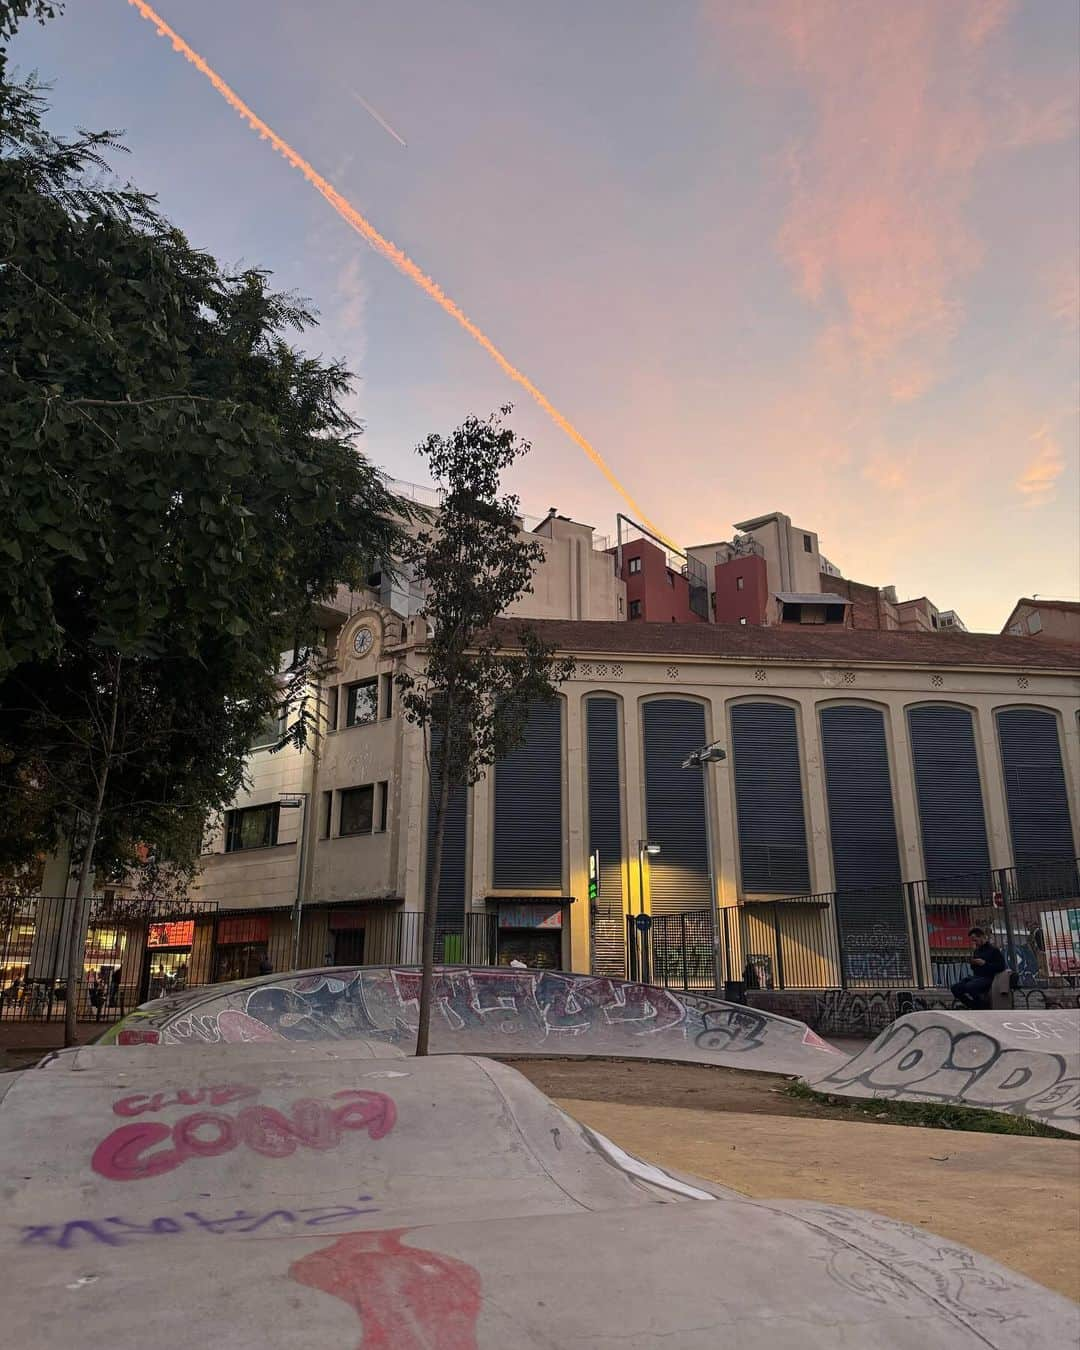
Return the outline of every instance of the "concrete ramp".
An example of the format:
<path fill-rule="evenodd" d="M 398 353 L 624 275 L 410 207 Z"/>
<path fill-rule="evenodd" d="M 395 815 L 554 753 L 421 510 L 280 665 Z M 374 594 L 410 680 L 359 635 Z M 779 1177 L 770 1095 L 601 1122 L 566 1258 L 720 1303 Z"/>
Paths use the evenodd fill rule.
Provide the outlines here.
<path fill-rule="evenodd" d="M 1080 1009 L 1041 1012 L 939 1011 L 911 1013 L 898 1019 L 856 1057 L 807 1082 L 819 1091 L 848 1096 L 939 1102 L 1022 1115 L 1080 1135 Z"/>
<path fill-rule="evenodd" d="M 885 1218 L 826 1205 L 753 1201 L 639 1162 L 575 1123 L 515 1071 L 491 1061 L 455 1056 L 379 1059 L 343 1048 L 261 1043 L 154 1047 L 153 1055 L 106 1047 L 68 1054 L 0 1082 L 0 1247 L 4 1340 L 22 1350 L 83 1346 L 283 1350 L 325 1344 L 348 1350 L 549 1350 L 553 1347 L 704 1350 L 734 1344 L 745 1350 L 1046 1350 L 1076 1343 L 1080 1322 L 1075 1305 L 965 1249 Z"/>
<path fill-rule="evenodd" d="M 624 1056 L 679 1060 L 805 1076 L 824 1073 L 843 1056 L 801 1022 L 707 996 L 605 978 L 561 972 L 488 968 L 442 967 L 437 972 L 432 1037 L 436 1052 L 511 1055 Z M 414 1047 L 420 980 L 417 968 L 365 967 L 312 970 L 196 989 L 142 1006 L 107 1033 L 105 1040 L 123 1045 L 258 1042 L 337 1042 L 357 1039 L 411 1053 Z"/>

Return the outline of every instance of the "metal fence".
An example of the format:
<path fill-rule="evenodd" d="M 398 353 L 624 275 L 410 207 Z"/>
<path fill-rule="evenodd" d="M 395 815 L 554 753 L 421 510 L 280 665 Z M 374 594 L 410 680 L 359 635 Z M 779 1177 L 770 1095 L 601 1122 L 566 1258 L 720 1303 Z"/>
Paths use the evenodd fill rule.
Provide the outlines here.
<path fill-rule="evenodd" d="M 946 987 L 970 974 L 971 927 L 983 928 L 1003 951 L 1020 987 L 1080 987 L 1080 873 L 1075 858 L 912 883 L 925 924 L 927 974 L 932 985 Z"/>
<path fill-rule="evenodd" d="M 716 913 L 707 909 L 688 912 L 648 916 L 648 926 L 639 926 L 637 916 L 627 915 L 627 948 L 629 956 L 629 974 L 631 979 L 686 991 L 714 991 L 722 979 L 721 958 Z"/>
<path fill-rule="evenodd" d="M 107 894 L 91 897 L 86 908 L 86 936 L 74 995 L 78 1019 L 86 1021 L 114 1021 L 130 1008 L 161 991 L 153 987 L 155 948 L 165 948 L 177 927 L 191 932 L 217 908 L 213 902 L 131 899 Z M 7 1021 L 46 1021 L 63 1019 L 68 1004 L 68 955 L 74 918 L 72 897 L 0 894 L 0 1019 Z"/>

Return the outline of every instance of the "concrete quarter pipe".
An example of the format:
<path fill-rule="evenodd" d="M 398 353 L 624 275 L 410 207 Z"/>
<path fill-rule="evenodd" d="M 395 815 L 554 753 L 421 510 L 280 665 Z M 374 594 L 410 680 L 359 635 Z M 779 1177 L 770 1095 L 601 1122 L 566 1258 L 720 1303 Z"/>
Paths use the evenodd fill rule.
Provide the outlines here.
<path fill-rule="evenodd" d="M 876 1215 L 827 1205 L 757 1201 L 638 1162 L 572 1120 L 514 1070 L 493 1061 L 453 1055 L 415 1060 L 360 1037 L 331 1045 L 275 1041 L 134 1048 L 95 1046 L 56 1055 L 45 1068 L 0 1077 L 0 1252 L 5 1339 L 27 1350 L 89 1345 L 135 1350 L 153 1344 L 247 1350 L 330 1344 L 345 1350 L 502 1350 L 506 1347 L 651 1350 L 661 1343 L 683 1350 L 838 1350 L 1055 1350 L 1076 1343 L 1080 1310 L 1066 1300 L 956 1244 Z"/>
<path fill-rule="evenodd" d="M 816 1090 L 837 1095 L 937 1102 L 1023 1115 L 1066 1131 L 1080 1134 L 1080 1009 L 1042 1013 L 921 1011 L 899 1018 L 858 1055 L 819 1076 L 806 1078 Z"/>
<path fill-rule="evenodd" d="M 674 1059 L 808 1076 L 827 1072 L 842 1056 L 803 1023 L 707 996 L 605 978 L 561 972 L 491 968 L 444 967 L 437 970 L 431 1043 L 437 1052 L 465 1053 L 624 1056 Z M 201 988 L 141 1006 L 104 1038 L 122 1045 L 337 1040 L 364 1037 L 413 1052 L 421 976 L 416 968 L 366 967 L 313 970 Z"/>

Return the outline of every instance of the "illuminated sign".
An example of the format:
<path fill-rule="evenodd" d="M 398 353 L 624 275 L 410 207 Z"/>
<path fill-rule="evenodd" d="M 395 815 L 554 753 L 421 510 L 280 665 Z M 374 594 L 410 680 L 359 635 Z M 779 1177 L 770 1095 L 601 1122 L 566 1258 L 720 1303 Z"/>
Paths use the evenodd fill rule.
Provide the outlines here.
<path fill-rule="evenodd" d="M 193 919 L 182 921 L 150 924 L 148 930 L 147 947 L 152 948 L 189 947 L 193 944 L 195 923 Z"/>
<path fill-rule="evenodd" d="M 588 893 L 588 900 L 593 903 L 599 898 L 599 878 L 600 872 L 599 865 L 600 859 L 598 850 L 594 850 L 589 856 Z"/>

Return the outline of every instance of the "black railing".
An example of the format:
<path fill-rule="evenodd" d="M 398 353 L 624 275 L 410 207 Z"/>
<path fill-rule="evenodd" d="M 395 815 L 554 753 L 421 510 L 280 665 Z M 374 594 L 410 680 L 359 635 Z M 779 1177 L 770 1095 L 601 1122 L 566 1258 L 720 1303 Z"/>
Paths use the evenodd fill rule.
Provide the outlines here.
<path fill-rule="evenodd" d="M 707 909 L 678 913 L 649 916 L 648 926 L 640 925 L 636 916 L 627 915 L 628 974 L 631 979 L 685 991 L 715 991 L 723 977 L 720 955 L 717 916 Z"/>
<path fill-rule="evenodd" d="M 1080 986 L 1080 874 L 1076 859 L 1064 859 L 911 883 L 916 900 L 924 916 L 930 983 L 943 988 L 970 974 L 971 927 L 982 927 L 1005 953 L 1021 987 Z"/>
<path fill-rule="evenodd" d="M 152 990 L 154 949 L 165 949 L 175 937 L 172 965 L 181 971 L 178 987 L 183 987 L 186 964 L 180 946 L 190 949 L 196 928 L 211 918 L 217 904 L 206 901 L 143 899 L 106 894 L 92 897 L 88 903 L 85 941 L 74 995 L 78 1020 L 108 1022 L 124 1016 L 126 1011 L 160 990 Z M 68 953 L 74 914 L 74 897 L 0 894 L 0 1020 L 50 1021 L 64 1018 L 68 1002 Z M 157 956 L 159 968 L 166 958 Z"/>

